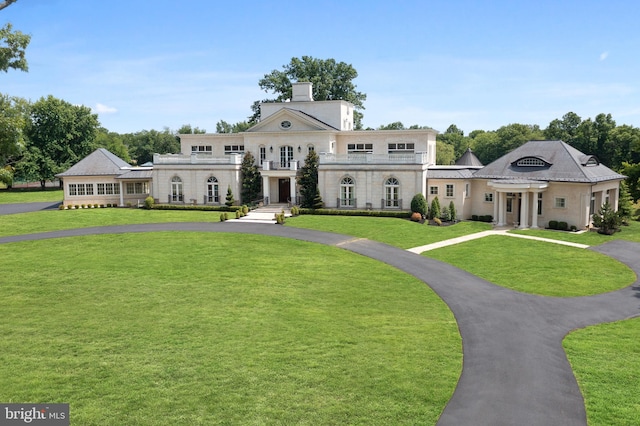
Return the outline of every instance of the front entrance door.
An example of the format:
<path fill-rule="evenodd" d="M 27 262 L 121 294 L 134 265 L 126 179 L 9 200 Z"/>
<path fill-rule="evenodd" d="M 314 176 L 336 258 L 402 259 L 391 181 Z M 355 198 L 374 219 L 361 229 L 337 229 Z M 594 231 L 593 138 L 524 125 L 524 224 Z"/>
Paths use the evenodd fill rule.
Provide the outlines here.
<path fill-rule="evenodd" d="M 285 203 L 289 202 L 290 198 L 290 180 L 289 178 L 285 178 L 283 179 L 279 179 L 279 197 L 278 202 L 281 203 Z"/>

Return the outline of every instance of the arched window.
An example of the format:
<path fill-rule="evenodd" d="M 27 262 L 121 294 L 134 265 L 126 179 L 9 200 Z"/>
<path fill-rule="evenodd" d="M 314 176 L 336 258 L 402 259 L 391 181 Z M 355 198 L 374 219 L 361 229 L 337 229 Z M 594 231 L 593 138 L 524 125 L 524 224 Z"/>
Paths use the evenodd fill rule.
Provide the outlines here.
<path fill-rule="evenodd" d="M 280 149 L 280 167 L 284 168 L 288 168 L 290 167 L 290 163 L 293 158 L 293 147 L 291 146 L 281 146 Z"/>
<path fill-rule="evenodd" d="M 174 176 L 171 181 L 171 193 L 170 197 L 171 201 L 183 201 L 183 184 L 181 178 L 177 176 Z"/>
<path fill-rule="evenodd" d="M 207 203 L 219 203 L 219 189 L 218 182 L 217 178 L 212 176 L 208 178 L 206 191 L 207 195 Z"/>
<path fill-rule="evenodd" d="M 400 207 L 399 198 L 399 182 L 396 178 L 392 177 L 386 180 L 384 184 L 385 190 L 385 207 Z"/>
<path fill-rule="evenodd" d="M 355 207 L 356 203 L 355 194 L 355 182 L 352 177 L 347 176 L 342 179 L 340 183 L 340 201 L 339 203 L 340 207 Z"/>

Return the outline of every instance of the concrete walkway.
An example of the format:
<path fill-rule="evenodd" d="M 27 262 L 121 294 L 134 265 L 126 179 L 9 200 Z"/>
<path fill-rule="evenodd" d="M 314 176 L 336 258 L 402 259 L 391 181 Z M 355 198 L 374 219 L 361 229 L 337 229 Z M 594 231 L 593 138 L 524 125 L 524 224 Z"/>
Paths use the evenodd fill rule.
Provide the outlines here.
<path fill-rule="evenodd" d="M 448 305 L 456 318 L 463 341 L 463 370 L 455 391 L 437 423 L 442 426 L 561 425 L 587 425 L 583 399 L 562 346 L 562 338 L 572 330 L 590 325 L 629 318 L 640 314 L 640 281 L 619 291 L 589 297 L 557 298 L 528 295 L 497 286 L 450 265 L 404 250 L 366 239 L 290 227 L 230 221 L 222 223 L 173 223 L 95 227 L 0 238 L 0 244 L 41 239 L 98 234 L 164 231 L 226 232 L 284 237 L 335 246 L 384 262 L 416 277 L 432 288 Z M 640 277 L 640 244 L 622 241 L 612 241 L 592 249 L 628 264 Z M 508 267 L 508 258 L 504 264 L 497 267 Z"/>
<path fill-rule="evenodd" d="M 492 235 L 502 235 L 511 237 L 527 239 L 559 244 L 579 248 L 585 249 L 589 247 L 588 245 L 564 241 L 539 237 L 526 235 L 509 233 L 507 229 L 501 230 L 489 230 L 467 235 L 438 242 L 408 249 L 408 251 L 418 254 L 435 249 L 444 247 Z"/>

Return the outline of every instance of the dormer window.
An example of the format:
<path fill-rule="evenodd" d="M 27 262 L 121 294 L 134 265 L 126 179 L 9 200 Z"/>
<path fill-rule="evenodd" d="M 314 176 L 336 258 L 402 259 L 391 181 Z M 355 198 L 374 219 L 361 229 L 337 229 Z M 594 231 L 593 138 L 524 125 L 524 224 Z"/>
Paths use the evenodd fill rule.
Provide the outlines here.
<path fill-rule="evenodd" d="M 584 165 L 587 166 L 598 166 L 599 164 L 599 162 L 595 156 L 589 156 L 586 162 L 584 162 Z"/>
<path fill-rule="evenodd" d="M 519 167 L 546 167 L 551 165 L 544 160 L 538 157 L 523 157 L 511 164 Z"/>
<path fill-rule="evenodd" d="M 518 166 L 527 166 L 538 167 L 542 167 L 545 165 L 544 161 L 543 161 L 538 158 L 532 157 L 527 157 L 529 158 L 525 158 L 518 160 L 517 165 Z"/>

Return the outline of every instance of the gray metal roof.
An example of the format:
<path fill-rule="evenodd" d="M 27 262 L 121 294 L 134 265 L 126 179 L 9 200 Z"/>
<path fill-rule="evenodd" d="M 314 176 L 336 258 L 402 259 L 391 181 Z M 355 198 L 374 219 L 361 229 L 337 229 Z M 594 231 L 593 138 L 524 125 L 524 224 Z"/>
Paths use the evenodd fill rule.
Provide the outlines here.
<path fill-rule="evenodd" d="M 592 165 L 587 165 L 587 161 L 596 157 L 586 155 L 562 141 L 530 141 L 526 143 L 474 173 L 474 178 L 501 179 L 528 179 L 549 181 L 596 183 L 609 180 L 624 179 L 623 175 L 619 174 L 602 164 Z M 543 160 L 546 164 L 542 166 L 518 166 L 516 162 L 525 158 L 531 158 Z"/>
<path fill-rule="evenodd" d="M 456 168 L 444 166 L 440 167 L 436 166 L 434 167 L 430 167 L 427 172 L 427 179 L 468 179 L 473 177 L 473 170 L 468 169 L 464 168 Z"/>
<path fill-rule="evenodd" d="M 472 151 L 469 147 L 466 152 L 455 162 L 455 165 L 472 166 L 476 167 L 479 166 L 483 166 L 482 162 L 480 161 Z"/>
<path fill-rule="evenodd" d="M 131 179 L 140 180 L 151 179 L 153 173 L 152 169 L 134 169 L 125 172 L 117 177 L 117 179 Z"/>
<path fill-rule="evenodd" d="M 119 175 L 131 167 L 130 165 L 104 148 L 99 148 L 65 171 L 56 175 L 57 177 L 74 176 L 87 176 L 110 175 Z"/>

